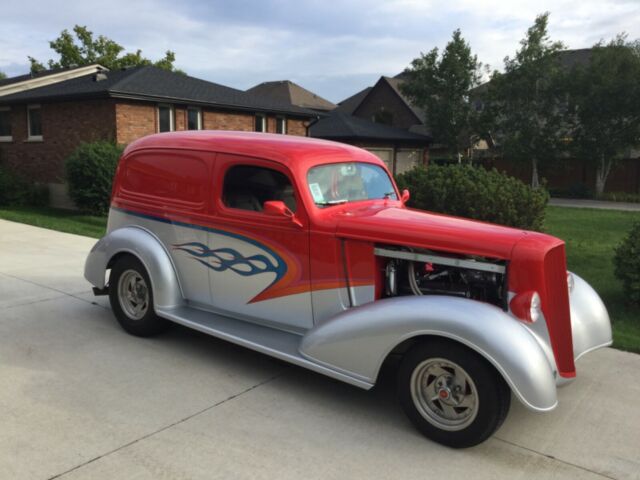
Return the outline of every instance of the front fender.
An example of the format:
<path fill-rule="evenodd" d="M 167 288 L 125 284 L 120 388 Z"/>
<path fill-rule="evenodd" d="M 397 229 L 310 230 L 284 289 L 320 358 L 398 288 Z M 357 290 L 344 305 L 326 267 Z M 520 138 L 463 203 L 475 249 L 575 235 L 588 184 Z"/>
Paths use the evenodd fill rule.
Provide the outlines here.
<path fill-rule="evenodd" d="M 123 253 L 128 253 L 138 258 L 144 265 L 149 275 L 154 295 L 154 307 L 159 308 L 172 308 L 183 304 L 183 297 L 175 269 L 168 252 L 157 238 L 145 229 L 134 226 L 128 226 L 114 230 L 97 242 L 91 250 L 85 263 L 85 278 L 96 287 L 105 288 L 105 273 L 112 258 L 116 255 Z"/>
<path fill-rule="evenodd" d="M 383 362 L 394 347 L 410 338 L 425 335 L 445 337 L 459 342 L 474 350 L 485 358 L 499 371 L 517 398 L 527 407 L 536 411 L 549 411 L 557 406 L 557 397 L 554 368 L 550 363 L 538 342 L 522 323 L 495 306 L 467 299 L 445 296 L 408 296 L 380 300 L 350 309 L 315 327 L 306 334 L 301 342 L 300 353 L 313 361 L 338 369 L 365 381 L 374 383 Z"/>
<path fill-rule="evenodd" d="M 576 360 L 585 354 L 599 348 L 611 345 L 612 341 L 612 332 L 610 319 L 606 308 L 600 297 L 590 285 L 576 274 L 572 273 L 574 285 L 569 297 L 570 303 L 574 358 Z"/>

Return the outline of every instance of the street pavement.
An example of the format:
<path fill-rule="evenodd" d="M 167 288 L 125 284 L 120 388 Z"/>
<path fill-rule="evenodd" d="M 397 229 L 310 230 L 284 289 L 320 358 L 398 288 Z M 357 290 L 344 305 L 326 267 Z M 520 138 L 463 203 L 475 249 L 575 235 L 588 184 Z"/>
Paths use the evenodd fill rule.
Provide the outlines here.
<path fill-rule="evenodd" d="M 228 343 L 179 327 L 155 339 L 140 339 L 125 334 L 114 320 L 105 297 L 94 297 L 82 276 L 84 259 L 95 240 L 0 220 L 0 479 L 405 479 L 409 478 L 522 479 L 640 479 L 640 356 L 610 349 L 595 352 L 578 361 L 578 379 L 559 391 L 560 407 L 548 414 L 531 414 L 514 399 L 510 415 L 496 435 L 482 445 L 467 450 L 453 450 L 431 442 L 417 433 L 402 413 L 395 399 L 392 370 L 386 372 L 379 386 L 367 392 Z"/>

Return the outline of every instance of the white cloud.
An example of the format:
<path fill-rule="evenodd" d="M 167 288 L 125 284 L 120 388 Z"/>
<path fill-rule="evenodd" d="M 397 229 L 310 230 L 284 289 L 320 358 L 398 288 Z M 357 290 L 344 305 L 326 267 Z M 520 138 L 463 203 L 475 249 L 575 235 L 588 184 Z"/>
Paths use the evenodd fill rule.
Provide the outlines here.
<path fill-rule="evenodd" d="M 454 29 L 460 28 L 481 61 L 499 69 L 505 55 L 512 55 L 537 13 L 551 11 L 550 30 L 553 39 L 562 41 L 570 48 L 588 47 L 602 38 L 607 39 L 624 30 L 633 38 L 639 37 L 640 3 L 636 0 L 541 0 L 513 1 L 489 0 L 451 0 L 446 3 L 427 0 L 353 0 L 334 3 L 315 1 L 276 0 L 264 1 L 238 0 L 234 2 L 212 1 L 175 2 L 168 0 L 113 0 L 106 2 L 91 0 L 72 2 L 57 0 L 25 0 L 4 5 L 0 23 L 0 69 L 9 74 L 25 73 L 27 66 L 27 54 L 46 61 L 51 55 L 47 42 L 56 37 L 62 29 L 82 24 L 123 44 L 127 50 L 141 49 L 146 56 L 158 59 L 168 48 L 176 52 L 178 66 L 189 73 L 238 88 L 246 88 L 261 81 L 286 78 L 297 79 L 327 98 L 337 101 L 374 82 L 379 75 L 397 73 L 422 51 L 445 45 Z"/>

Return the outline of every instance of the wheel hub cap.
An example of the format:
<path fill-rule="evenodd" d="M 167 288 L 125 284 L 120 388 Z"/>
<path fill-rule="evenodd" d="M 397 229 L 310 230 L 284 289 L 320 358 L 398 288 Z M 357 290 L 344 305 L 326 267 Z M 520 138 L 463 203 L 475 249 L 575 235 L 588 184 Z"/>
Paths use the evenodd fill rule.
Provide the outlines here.
<path fill-rule="evenodd" d="M 121 274 L 118 283 L 118 300 L 123 311 L 127 316 L 133 320 L 139 320 L 145 316 L 149 306 L 149 291 L 146 282 L 139 272 L 132 270 L 127 270 Z"/>
<path fill-rule="evenodd" d="M 477 415 L 478 409 L 478 399 L 477 390 L 471 378 L 464 369 L 450 360 L 439 358 L 425 360 L 416 367 L 411 377 L 411 388 L 412 398 L 417 409 L 426 420 L 441 429 L 452 431 L 464 429 L 473 422 Z"/>

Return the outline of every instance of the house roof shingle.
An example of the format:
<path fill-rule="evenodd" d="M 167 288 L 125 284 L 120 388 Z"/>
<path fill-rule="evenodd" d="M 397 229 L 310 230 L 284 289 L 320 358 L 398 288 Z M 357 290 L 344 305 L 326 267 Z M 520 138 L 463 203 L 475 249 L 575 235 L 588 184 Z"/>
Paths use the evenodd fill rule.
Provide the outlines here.
<path fill-rule="evenodd" d="M 431 137 L 415 133 L 404 129 L 373 122 L 362 118 L 356 117 L 340 111 L 335 111 L 310 126 L 310 135 L 313 137 L 340 140 L 353 139 L 392 141 L 397 141 L 426 144 L 431 143 Z"/>
<path fill-rule="evenodd" d="M 338 103 L 337 111 L 340 111 L 347 114 L 352 115 L 357 108 L 373 87 L 366 87 L 366 88 L 349 97 Z"/>
<path fill-rule="evenodd" d="M 277 81 L 264 82 L 249 89 L 245 92 L 252 94 L 271 99 L 280 103 L 290 104 L 295 106 L 322 111 L 329 111 L 335 109 L 336 105 L 312 92 L 289 80 Z"/>
<path fill-rule="evenodd" d="M 311 118 L 317 114 L 307 109 L 276 101 L 229 87 L 151 66 L 144 66 L 106 72 L 103 80 L 97 80 L 95 75 L 88 75 L 0 97 L 0 104 L 10 104 L 30 102 L 41 102 L 110 97 L 139 99 L 153 101 L 173 101 L 247 110 L 270 111 L 298 115 Z"/>

